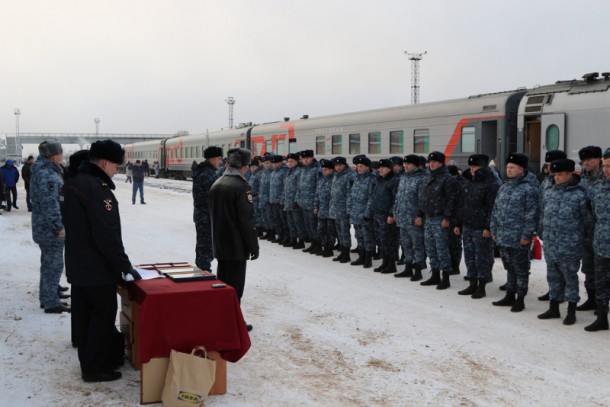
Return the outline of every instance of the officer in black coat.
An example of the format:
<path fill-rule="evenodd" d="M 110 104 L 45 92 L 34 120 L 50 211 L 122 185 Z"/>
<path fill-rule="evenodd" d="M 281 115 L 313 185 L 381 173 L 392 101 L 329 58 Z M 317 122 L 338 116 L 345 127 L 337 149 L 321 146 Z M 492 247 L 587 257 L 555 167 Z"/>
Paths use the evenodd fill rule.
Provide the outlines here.
<path fill-rule="evenodd" d="M 82 164 L 78 173 L 62 190 L 62 215 L 66 232 L 65 249 L 65 262 L 67 278 L 72 287 L 72 312 L 78 345 L 78 353 L 83 380 L 87 382 L 111 381 L 121 378 L 121 373 L 114 370 L 123 363 L 123 346 L 115 326 L 117 307 L 116 287 L 123 274 L 132 274 L 136 279 L 140 277 L 133 269 L 122 242 L 120 216 L 117 201 L 112 191 L 116 187 L 111 179 L 124 159 L 124 151 L 119 144 L 111 140 L 93 142 L 90 151 L 90 162 Z"/>
<path fill-rule="evenodd" d="M 246 271 L 246 261 L 258 259 L 259 249 L 255 226 L 253 200 L 253 195 L 249 185 L 244 177 L 250 163 L 251 155 L 249 150 L 237 148 L 228 151 L 227 158 L 227 167 L 222 177 L 217 180 L 212 187 L 209 194 L 214 254 L 218 262 L 217 275 L 220 280 L 234 287 L 240 302 L 244 290 Z M 252 326 L 248 326 L 249 331 Z"/>

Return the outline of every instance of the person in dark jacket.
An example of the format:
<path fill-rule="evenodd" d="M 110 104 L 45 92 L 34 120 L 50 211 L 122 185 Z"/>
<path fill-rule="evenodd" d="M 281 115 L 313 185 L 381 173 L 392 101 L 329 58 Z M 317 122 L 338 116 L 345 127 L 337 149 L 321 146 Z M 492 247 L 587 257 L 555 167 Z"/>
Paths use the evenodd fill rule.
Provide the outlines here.
<path fill-rule="evenodd" d="M 396 266 L 398 247 L 399 243 L 398 230 L 395 224 L 393 210 L 399 183 L 399 177 L 393 170 L 393 164 L 391 160 L 383 158 L 380 162 L 379 175 L 377 178 L 373 193 L 372 204 L 372 211 L 376 229 L 379 234 L 379 239 L 382 255 L 382 264 L 373 270 L 385 274 L 392 274 L 397 272 Z"/>
<path fill-rule="evenodd" d="M 66 233 L 65 263 L 68 280 L 72 287 L 72 308 L 78 348 L 78 354 L 83 380 L 87 382 L 97 382 L 117 380 L 122 377 L 121 372 L 114 370 L 123 362 L 124 346 L 118 339 L 115 323 L 117 314 L 116 286 L 125 274 L 131 274 L 136 280 L 140 276 L 132 268 L 130 260 L 125 252 L 121 234 L 121 226 L 118 202 L 112 192 L 115 188 L 112 178 L 123 161 L 124 151 L 119 144 L 111 140 L 95 141 L 90 148 L 90 162 L 82 163 L 78 174 L 62 191 L 63 199 L 62 212 Z"/>
<path fill-rule="evenodd" d="M 316 192 L 313 209 L 314 213 L 317 218 L 318 229 L 318 233 L 323 250 L 320 255 L 325 258 L 333 256 L 333 249 L 337 236 L 337 230 L 334 220 L 329 217 L 329 210 L 331 198 L 331 191 L 334 175 L 334 165 L 332 160 L 321 159 L 320 164 L 323 170 L 323 174 L 317 183 Z"/>
<path fill-rule="evenodd" d="M 459 275 L 463 249 L 462 244 L 462 240 L 460 236 L 453 233 L 454 228 L 457 226 L 455 216 L 450 223 L 450 231 L 448 235 L 448 245 L 451 258 L 452 271 L 451 271 L 450 275 Z M 458 202 L 465 180 L 462 176 L 458 167 L 454 165 L 447 165 L 447 168 L 450 174 L 458 184 L 458 194 L 456 197 L 456 203 Z"/>
<path fill-rule="evenodd" d="M 454 235 L 463 237 L 464 255 L 467 271 L 467 276 L 470 282 L 469 287 L 457 293 L 461 295 L 470 295 L 476 299 L 486 297 L 485 285 L 491 281 L 491 274 L 494 262 L 493 249 L 490 228 L 491 215 L 500 182 L 488 167 L 489 157 L 483 154 L 474 154 L 468 158 L 469 170 L 463 174 L 464 181 L 461 185 L 461 190 L 456 213 L 456 225 L 454 229 Z"/>
<path fill-rule="evenodd" d="M 214 254 L 218 262 L 217 275 L 220 280 L 234 287 L 240 303 L 244 291 L 247 260 L 256 260 L 259 255 L 259 247 L 254 224 L 254 213 L 252 192 L 244 176 L 250 163 L 251 155 L 249 150 L 238 148 L 227 151 L 227 167 L 222 177 L 217 180 L 212 187 L 209 194 Z M 247 326 L 248 330 L 252 330 L 252 326 Z"/>
<path fill-rule="evenodd" d="M 5 195 L 6 194 L 5 187 L 5 177 L 4 172 L 0 170 L 0 215 L 2 212 L 2 210 L 6 209 L 6 206 L 2 203 L 6 200 Z"/>
<path fill-rule="evenodd" d="M 32 212 L 32 209 L 30 193 L 30 181 L 32 173 L 32 165 L 34 161 L 34 156 L 29 155 L 21 170 L 21 177 L 24 181 L 24 187 L 26 191 L 26 204 L 29 212 Z"/>
<path fill-rule="evenodd" d="M 137 192 L 139 191 L 140 195 L 140 200 L 141 204 L 147 204 L 144 200 L 144 195 L 143 191 L 144 187 L 144 179 L 146 172 L 145 168 L 141 164 L 140 160 L 136 160 L 135 165 L 132 166 L 132 176 L 133 180 L 132 195 L 132 204 L 135 204 Z"/>
<path fill-rule="evenodd" d="M 12 204 L 9 196 L 7 199 L 7 206 L 6 210 L 9 211 L 11 210 L 11 206 L 15 209 L 19 209 L 16 204 L 17 202 L 17 190 L 16 185 L 18 182 L 20 177 L 19 172 L 14 166 L 13 160 L 8 159 L 5 164 L 0 170 L 4 173 L 4 183 L 5 189 L 8 193 L 12 194 Z"/>
<path fill-rule="evenodd" d="M 194 209 L 193 218 L 196 229 L 196 245 L 195 249 L 196 257 L 195 262 L 196 266 L 202 270 L 211 271 L 211 263 L 213 259 L 212 231 L 209 204 L 209 192 L 212 186 L 217 179 L 217 170 L 221 166 L 223 153 L 221 148 L 216 146 L 209 146 L 204 151 L 204 161 L 197 165 L 193 165 L 192 173 L 193 185 L 192 190 Z"/>
<path fill-rule="evenodd" d="M 451 263 L 451 257 L 448 246 L 448 238 L 450 223 L 455 214 L 456 200 L 459 192 L 457 183 L 449 173 L 445 165 L 445 156 L 442 152 L 434 151 L 428 155 L 429 174 L 424 183 L 418 213 L 415 224 L 419 226 L 424 225 L 425 243 L 426 252 L 430 259 L 432 277 L 420 284 L 425 286 L 436 285 L 439 290 L 450 287 L 449 276 L 452 270 Z M 442 281 L 440 275 L 442 270 Z"/>

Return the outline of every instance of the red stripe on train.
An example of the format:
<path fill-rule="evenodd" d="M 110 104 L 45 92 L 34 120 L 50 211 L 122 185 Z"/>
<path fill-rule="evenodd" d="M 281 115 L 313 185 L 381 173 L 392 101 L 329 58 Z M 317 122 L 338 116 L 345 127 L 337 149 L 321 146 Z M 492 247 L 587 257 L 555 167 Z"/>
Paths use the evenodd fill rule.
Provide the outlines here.
<path fill-rule="evenodd" d="M 477 120 L 492 119 L 496 119 L 505 118 L 505 115 L 497 115 L 495 116 L 486 116 L 465 118 L 461 119 L 456 126 L 450 139 L 445 149 L 444 153 L 446 157 L 446 161 L 448 161 L 453 153 L 455 148 L 457 144 L 460 140 L 462 134 L 462 130 L 469 122 Z"/>

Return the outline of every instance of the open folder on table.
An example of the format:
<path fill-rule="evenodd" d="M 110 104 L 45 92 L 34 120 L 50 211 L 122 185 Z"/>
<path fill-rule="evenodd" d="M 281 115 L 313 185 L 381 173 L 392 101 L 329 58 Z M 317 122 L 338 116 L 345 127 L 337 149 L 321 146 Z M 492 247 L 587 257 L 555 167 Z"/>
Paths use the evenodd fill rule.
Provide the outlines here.
<path fill-rule="evenodd" d="M 156 270 L 152 269 L 146 269 L 142 268 L 134 267 L 134 271 L 135 270 L 139 273 L 142 278 L 142 280 L 147 280 L 159 278 L 165 278 L 165 276 L 161 274 Z M 134 281 L 134 279 L 132 275 L 129 274 L 124 276 L 124 280 L 127 281 Z"/>

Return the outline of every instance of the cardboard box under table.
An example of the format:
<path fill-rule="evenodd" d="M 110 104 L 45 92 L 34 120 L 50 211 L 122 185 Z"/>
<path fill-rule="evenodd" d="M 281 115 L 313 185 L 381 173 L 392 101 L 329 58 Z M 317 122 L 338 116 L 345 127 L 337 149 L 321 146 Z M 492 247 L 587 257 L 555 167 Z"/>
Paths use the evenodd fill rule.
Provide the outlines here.
<path fill-rule="evenodd" d="M 188 353 L 196 346 L 203 345 L 210 351 L 210 357 L 217 360 L 216 382 L 210 394 L 226 394 L 226 361 L 237 362 L 248 350 L 251 344 L 235 291 L 232 287 L 212 288 L 212 284 L 219 281 L 175 282 L 167 278 L 148 280 L 140 280 L 127 283 L 118 289 L 121 296 L 121 330 L 126 336 L 128 355 L 135 369 L 141 369 L 141 404 L 160 402 L 171 349 Z"/>

